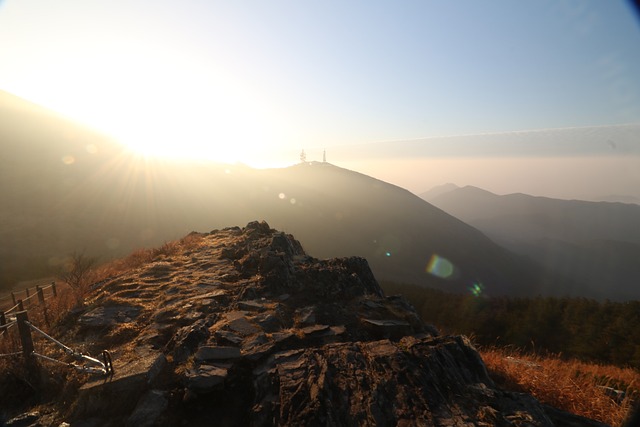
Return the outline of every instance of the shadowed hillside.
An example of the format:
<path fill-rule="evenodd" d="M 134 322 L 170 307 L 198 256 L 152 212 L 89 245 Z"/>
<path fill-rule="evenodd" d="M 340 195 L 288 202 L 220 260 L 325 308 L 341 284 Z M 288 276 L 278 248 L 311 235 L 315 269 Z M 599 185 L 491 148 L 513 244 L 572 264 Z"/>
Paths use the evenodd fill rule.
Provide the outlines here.
<path fill-rule="evenodd" d="M 13 114 L 13 120 L 0 127 L 4 139 L 12 141 L 6 154 L 0 159 L 2 214 L 2 280 L 6 285 L 18 279 L 38 276 L 60 267 L 72 251 L 83 251 L 104 260 L 127 253 L 136 248 L 154 246 L 192 231 L 219 228 L 260 218 L 285 231 L 295 233 L 309 253 L 318 257 L 357 255 L 367 258 L 377 278 L 429 285 L 463 293 L 475 285 L 475 291 L 490 294 L 535 295 L 540 293 L 563 292 L 571 285 L 555 276 L 544 275 L 532 264 L 524 261 L 498 246 L 478 231 L 405 190 L 367 176 L 326 163 L 305 163 L 282 169 L 256 170 L 241 165 L 165 162 L 133 156 L 114 143 L 64 121 L 48 113 L 4 96 L 4 108 Z M 20 132 L 10 123 L 20 123 Z"/>
<path fill-rule="evenodd" d="M 640 205 L 619 203 L 562 200 L 518 194 L 500 196 L 472 186 L 468 186 L 437 194 L 424 194 L 425 199 L 454 216 L 477 228 L 502 245 L 518 253 L 525 255 L 538 262 L 548 270 L 558 272 L 582 284 L 577 295 L 605 299 L 640 299 L 637 285 L 640 281 Z"/>

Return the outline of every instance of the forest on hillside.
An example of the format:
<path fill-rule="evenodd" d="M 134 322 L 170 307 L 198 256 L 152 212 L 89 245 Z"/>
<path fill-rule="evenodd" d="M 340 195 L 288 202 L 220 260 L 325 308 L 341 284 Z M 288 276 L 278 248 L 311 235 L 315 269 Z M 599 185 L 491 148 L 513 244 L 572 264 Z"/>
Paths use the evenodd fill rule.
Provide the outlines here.
<path fill-rule="evenodd" d="M 476 343 L 482 345 L 513 346 L 526 351 L 557 354 L 563 357 L 640 369 L 640 301 L 616 302 L 606 301 L 602 302 L 586 298 L 552 297 L 518 298 L 477 296 L 473 294 L 455 294 L 414 285 L 389 282 L 380 282 L 387 295 L 402 294 L 411 302 L 425 321 L 435 325 L 444 333 L 459 333 L 473 336 Z"/>

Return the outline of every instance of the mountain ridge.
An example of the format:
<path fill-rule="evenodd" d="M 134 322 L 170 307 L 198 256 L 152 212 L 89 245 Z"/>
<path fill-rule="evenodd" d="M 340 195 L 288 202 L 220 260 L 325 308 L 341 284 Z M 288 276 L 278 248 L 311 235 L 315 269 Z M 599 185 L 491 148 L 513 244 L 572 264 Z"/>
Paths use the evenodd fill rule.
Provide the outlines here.
<path fill-rule="evenodd" d="M 5 244 L 0 249 L 0 278 L 4 283 L 51 274 L 65 265 L 68 254 L 85 250 L 88 254 L 106 259 L 123 255 L 137 248 L 157 245 L 195 230 L 210 230 L 261 218 L 280 229 L 295 233 L 309 252 L 317 257 L 362 256 L 367 258 L 375 274 L 382 279 L 407 282 L 465 292 L 481 284 L 487 295 L 526 295 L 565 291 L 576 286 L 562 277 L 545 273 L 530 262 L 504 250 L 479 231 L 398 186 L 326 163 L 305 163 L 282 169 L 255 170 L 242 166 L 163 161 L 134 156 L 123 147 L 98 135 L 88 134 L 60 120 L 54 120 L 49 128 L 43 129 L 39 118 L 17 112 L 12 121 L 21 124 L 18 136 L 10 131 L 16 127 L 0 121 L 0 137 L 13 140 L 12 148 L 0 160 L 0 200 L 6 201 L 0 208 L 0 236 Z"/>
<path fill-rule="evenodd" d="M 632 284 L 640 280 L 640 270 L 634 260 L 640 255 L 640 205 L 615 202 L 598 202 L 578 200 L 564 200 L 516 193 L 501 196 L 476 187 L 467 186 L 430 198 L 431 203 L 481 230 L 493 239 L 512 251 L 531 258 L 549 270 L 555 271 L 583 284 L 585 293 L 576 295 L 593 297 L 599 299 L 636 299 L 640 297 Z"/>

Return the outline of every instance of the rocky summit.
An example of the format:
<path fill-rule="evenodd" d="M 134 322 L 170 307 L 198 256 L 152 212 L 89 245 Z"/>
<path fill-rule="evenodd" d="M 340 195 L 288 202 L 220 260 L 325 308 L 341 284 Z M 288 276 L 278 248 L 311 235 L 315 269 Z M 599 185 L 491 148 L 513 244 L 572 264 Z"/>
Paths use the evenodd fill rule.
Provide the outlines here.
<path fill-rule="evenodd" d="M 601 425 L 541 404 L 531 396 L 497 389 L 479 355 L 465 336 L 441 336 L 436 329 L 422 322 L 413 308 L 401 296 L 385 296 L 364 259 L 355 257 L 321 260 L 308 256 L 292 236 L 272 229 L 264 222 L 252 222 L 243 228 L 236 227 L 190 235 L 190 248 L 172 255 L 158 255 L 154 260 L 95 284 L 91 295 L 82 308 L 72 311 L 57 329 L 62 340 L 95 353 L 108 348 L 113 358 L 114 374 L 107 378 L 85 378 L 80 385 L 57 400 L 6 421 L 6 425 L 137 426 L 494 426 L 592 426 Z"/>

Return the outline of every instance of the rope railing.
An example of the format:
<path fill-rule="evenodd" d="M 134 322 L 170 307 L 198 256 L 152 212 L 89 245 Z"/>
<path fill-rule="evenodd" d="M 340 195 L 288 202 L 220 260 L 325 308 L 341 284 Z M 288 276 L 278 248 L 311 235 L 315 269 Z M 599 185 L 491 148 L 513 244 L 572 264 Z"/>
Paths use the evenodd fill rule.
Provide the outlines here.
<path fill-rule="evenodd" d="M 22 355 L 25 360 L 27 367 L 37 373 L 37 369 L 34 365 L 36 358 L 47 362 L 60 364 L 85 373 L 106 376 L 110 376 L 114 373 L 111 355 L 107 350 L 102 351 L 101 360 L 74 350 L 59 341 L 29 322 L 24 302 L 29 302 L 32 298 L 37 297 L 44 314 L 44 319 L 48 326 L 46 300 L 58 295 L 54 281 L 49 286 L 35 286 L 36 293 L 30 294 L 28 290 L 24 291 L 27 296 L 24 300 L 15 298 L 15 294 L 11 293 L 14 306 L 5 311 L 0 311 L 0 339 L 6 338 L 9 330 L 16 325 L 22 347 L 22 352 L 0 353 L 0 358 L 11 358 Z M 35 351 L 33 343 L 32 331 L 55 345 L 67 355 L 73 358 L 78 363 L 69 363 Z M 45 296 L 44 292 L 49 289 L 53 290 L 50 295 Z"/>
<path fill-rule="evenodd" d="M 0 354 L 0 358 L 9 358 L 22 355 L 25 359 L 28 368 L 33 366 L 34 359 L 40 359 L 52 363 L 57 363 L 82 372 L 90 374 L 95 374 L 103 376 L 112 376 L 114 373 L 111 355 L 106 349 L 101 353 L 102 360 L 82 353 L 73 349 L 54 338 L 30 322 L 26 311 L 20 311 L 16 313 L 16 320 L 4 324 L 0 327 L 2 335 L 12 326 L 17 325 L 23 351 Z M 33 343 L 32 332 L 34 332 L 44 339 L 52 343 L 60 349 L 67 355 L 73 358 L 78 363 L 71 363 L 60 360 L 53 357 L 36 352 Z M 38 369 L 33 368 L 35 372 Z"/>
<path fill-rule="evenodd" d="M 12 353 L 0 354 L 0 358 L 4 358 L 13 357 L 19 356 L 23 354 L 22 352 L 16 352 Z"/>
<path fill-rule="evenodd" d="M 44 332 L 29 322 L 26 324 L 33 330 L 62 349 L 66 354 L 72 357 L 78 362 L 83 361 L 87 364 L 82 366 L 71 364 L 68 365 L 81 371 L 92 373 L 100 373 L 107 376 L 113 372 L 110 355 L 106 350 L 103 353 L 104 362 L 92 357 L 73 350 L 59 341 Z M 41 355 L 33 354 L 37 356 L 43 356 Z M 47 358 L 48 361 L 51 358 Z"/>
<path fill-rule="evenodd" d="M 38 298 L 40 304 L 43 304 L 45 299 L 57 296 L 57 288 L 55 282 L 52 282 L 47 285 L 40 284 L 33 287 L 25 288 L 18 291 L 12 291 L 7 295 L 0 297 L 0 301 L 11 299 L 15 309 L 18 300 L 22 300 L 23 303 L 31 305 L 31 301 L 34 297 Z M 45 292 L 50 290 L 49 295 L 45 295 Z M 20 298 L 23 294 L 25 297 Z M 1 308 L 4 304 L 0 304 Z M 10 311 L 9 309 L 4 311 Z"/>
<path fill-rule="evenodd" d="M 17 304 L 12 307 L 4 312 L 4 313 L 8 315 L 10 313 L 16 311 L 22 311 L 18 309 L 20 308 L 20 304 Z M 21 301 L 20 299 L 19 301 Z"/>
<path fill-rule="evenodd" d="M 17 321 L 15 320 L 12 321 L 2 325 L 0 325 L 0 334 L 5 332 L 12 327 L 17 324 Z"/>

